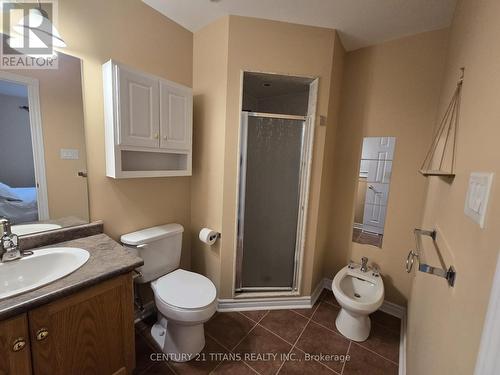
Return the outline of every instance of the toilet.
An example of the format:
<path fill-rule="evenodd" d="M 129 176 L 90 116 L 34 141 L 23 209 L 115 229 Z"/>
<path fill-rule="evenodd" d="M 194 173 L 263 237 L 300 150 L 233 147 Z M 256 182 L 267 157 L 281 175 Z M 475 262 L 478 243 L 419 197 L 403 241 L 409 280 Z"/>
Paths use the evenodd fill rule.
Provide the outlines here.
<path fill-rule="evenodd" d="M 216 311 L 217 303 L 217 292 L 214 284 L 207 278 L 199 274 L 178 268 L 180 263 L 183 227 L 179 224 L 168 224 L 138 231 L 121 236 L 121 241 L 124 246 L 144 260 L 144 265 L 137 269 L 141 275 L 134 282 L 143 283 L 150 283 L 153 291 L 158 318 L 151 330 L 152 336 L 170 360 L 178 362 L 189 361 L 205 347 L 204 322 L 208 321 Z"/>
<path fill-rule="evenodd" d="M 371 323 L 369 315 L 379 309 L 383 302 L 384 298 L 384 286 L 382 278 L 377 270 L 368 269 L 364 272 L 360 265 L 352 263 L 343 268 L 336 274 L 332 283 L 332 291 L 341 308 L 335 322 L 336 326 L 340 333 L 351 340 L 360 342 L 364 341 L 368 338 L 371 327 Z"/>

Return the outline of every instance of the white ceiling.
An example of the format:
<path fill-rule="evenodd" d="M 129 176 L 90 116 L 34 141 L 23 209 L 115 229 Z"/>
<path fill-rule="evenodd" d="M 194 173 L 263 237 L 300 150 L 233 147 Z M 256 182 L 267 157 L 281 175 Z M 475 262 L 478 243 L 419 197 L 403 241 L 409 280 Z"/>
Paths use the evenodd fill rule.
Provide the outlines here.
<path fill-rule="evenodd" d="M 215 20 L 228 14 L 268 19 L 338 29 L 343 43 L 347 50 L 352 50 L 405 36 L 446 27 L 450 25 L 457 0 L 215 0 L 143 0 L 144 2 L 189 30 L 194 32 Z"/>

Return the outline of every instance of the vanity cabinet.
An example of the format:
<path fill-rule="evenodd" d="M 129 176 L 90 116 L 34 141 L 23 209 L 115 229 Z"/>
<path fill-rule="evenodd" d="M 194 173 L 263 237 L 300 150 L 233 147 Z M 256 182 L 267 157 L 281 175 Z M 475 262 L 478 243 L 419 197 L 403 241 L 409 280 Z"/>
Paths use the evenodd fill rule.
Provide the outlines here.
<path fill-rule="evenodd" d="M 104 100 L 105 113 L 106 161 L 107 176 L 117 178 L 183 176 L 191 175 L 192 153 L 192 90 L 187 87 L 141 71 L 131 68 L 111 60 L 103 65 Z"/>
<path fill-rule="evenodd" d="M 0 349 L 3 353 L 0 357 L 0 374 L 18 375 L 27 374 L 42 375 L 93 374 L 112 375 L 131 374 L 135 365 L 132 276 L 129 274 L 120 276 L 34 309 L 27 313 L 6 321 L 0 322 Z M 15 351 L 16 343 L 20 338 L 26 343 L 22 349 Z"/>
<path fill-rule="evenodd" d="M 26 313 L 22 315 L 0 322 L 0 375 L 28 375 L 32 374 L 29 334 L 27 317 Z"/>

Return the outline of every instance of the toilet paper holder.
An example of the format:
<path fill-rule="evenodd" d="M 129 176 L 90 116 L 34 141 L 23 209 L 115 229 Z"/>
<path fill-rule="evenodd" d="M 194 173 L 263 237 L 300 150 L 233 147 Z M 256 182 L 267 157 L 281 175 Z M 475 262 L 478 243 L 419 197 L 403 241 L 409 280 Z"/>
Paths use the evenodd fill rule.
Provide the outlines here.
<path fill-rule="evenodd" d="M 214 245 L 217 240 L 221 238 L 221 233 L 215 230 L 205 227 L 204 229 L 203 227 L 199 233 L 199 237 L 200 241 L 211 246 L 212 245 Z"/>

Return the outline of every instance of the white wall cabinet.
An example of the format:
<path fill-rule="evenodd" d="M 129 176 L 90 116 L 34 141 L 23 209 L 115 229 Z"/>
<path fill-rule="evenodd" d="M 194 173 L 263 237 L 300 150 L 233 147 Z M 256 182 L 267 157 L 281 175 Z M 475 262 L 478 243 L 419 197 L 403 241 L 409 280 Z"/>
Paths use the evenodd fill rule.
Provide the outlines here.
<path fill-rule="evenodd" d="M 106 151 L 106 176 L 116 178 L 163 177 L 170 176 L 191 176 L 192 152 L 192 89 L 153 75 L 136 70 L 110 60 L 103 65 Z"/>
<path fill-rule="evenodd" d="M 158 80 L 117 65 L 116 70 L 117 70 L 119 99 L 119 121 L 120 127 L 118 143 L 122 145 L 145 147 L 158 147 L 159 143 L 159 89 Z"/>
<path fill-rule="evenodd" d="M 160 143 L 160 147 L 166 149 L 189 149 L 191 146 L 192 130 L 192 126 L 187 126 L 184 124 L 192 124 L 192 97 L 191 90 L 184 87 L 174 86 L 164 82 L 160 82 L 160 132 L 161 136 Z"/>

